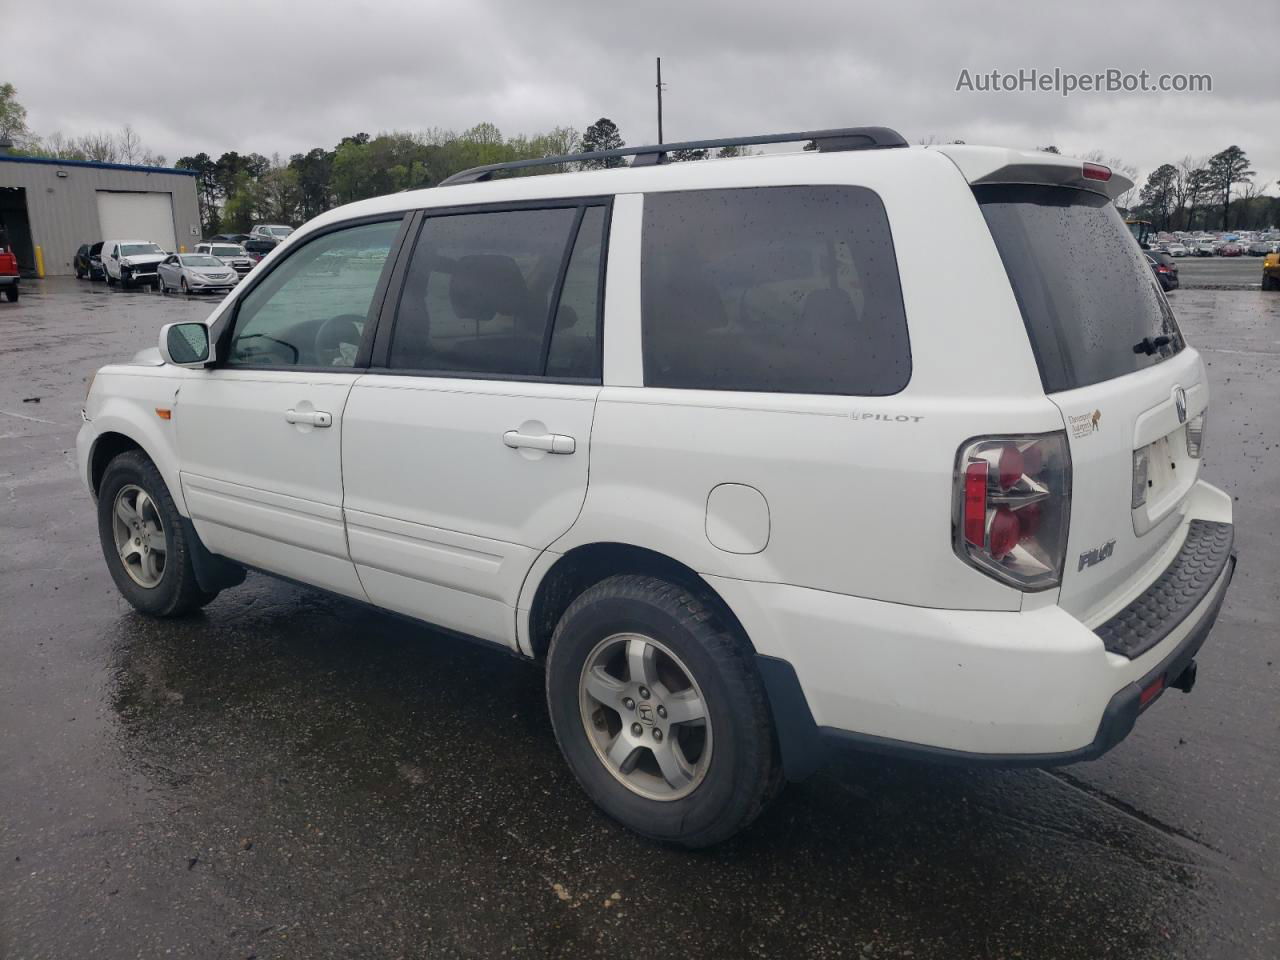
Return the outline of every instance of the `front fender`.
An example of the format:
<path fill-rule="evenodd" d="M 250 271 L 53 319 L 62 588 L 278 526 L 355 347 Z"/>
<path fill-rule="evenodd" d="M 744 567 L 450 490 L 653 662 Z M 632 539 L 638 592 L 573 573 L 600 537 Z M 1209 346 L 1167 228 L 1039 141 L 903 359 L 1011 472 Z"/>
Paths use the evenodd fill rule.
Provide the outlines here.
<path fill-rule="evenodd" d="M 91 401 L 77 446 L 82 476 L 92 491 L 92 468 L 94 453 L 103 437 L 112 434 L 122 435 L 138 445 L 156 465 L 180 513 L 189 516 L 179 480 L 179 464 L 174 420 L 164 419 L 157 413 L 157 409 L 172 411 L 175 406 L 179 380 L 167 377 L 120 377 L 117 384 L 102 384 L 106 388 Z"/>

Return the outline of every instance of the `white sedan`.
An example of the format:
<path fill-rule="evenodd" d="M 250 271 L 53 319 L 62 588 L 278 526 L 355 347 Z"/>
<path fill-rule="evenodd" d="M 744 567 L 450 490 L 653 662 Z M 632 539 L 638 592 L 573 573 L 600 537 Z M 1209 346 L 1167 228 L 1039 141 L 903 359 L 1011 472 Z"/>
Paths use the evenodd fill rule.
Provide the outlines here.
<path fill-rule="evenodd" d="M 180 291 L 185 294 L 206 291 L 227 292 L 235 286 L 239 278 L 237 272 L 217 257 L 207 254 L 173 254 L 160 263 L 157 269 L 160 292 Z"/>

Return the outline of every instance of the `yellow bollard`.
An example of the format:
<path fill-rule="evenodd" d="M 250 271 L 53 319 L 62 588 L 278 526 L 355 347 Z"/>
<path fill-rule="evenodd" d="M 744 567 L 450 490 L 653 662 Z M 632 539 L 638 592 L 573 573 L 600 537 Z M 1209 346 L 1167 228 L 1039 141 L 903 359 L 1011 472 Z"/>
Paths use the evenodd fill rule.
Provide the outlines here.
<path fill-rule="evenodd" d="M 179 253 L 184 254 L 187 252 L 185 246 L 186 245 L 180 245 L 179 248 Z"/>
<path fill-rule="evenodd" d="M 36 274 L 38 278 L 43 279 L 45 275 L 43 252 L 41 245 L 35 245 Z"/>

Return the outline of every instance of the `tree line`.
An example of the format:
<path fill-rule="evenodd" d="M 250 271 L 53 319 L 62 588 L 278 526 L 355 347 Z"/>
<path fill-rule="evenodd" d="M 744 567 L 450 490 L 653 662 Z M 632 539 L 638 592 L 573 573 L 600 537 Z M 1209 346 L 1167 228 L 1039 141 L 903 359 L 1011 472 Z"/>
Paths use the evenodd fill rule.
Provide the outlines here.
<path fill-rule="evenodd" d="M 174 166 L 195 172 L 202 225 L 206 236 L 221 232 L 244 232 L 258 222 L 301 223 L 333 207 L 361 199 L 434 185 L 466 167 L 620 148 L 626 145 L 615 122 L 601 117 L 581 132 L 572 127 L 557 127 L 543 134 L 506 136 L 492 123 L 480 123 L 460 133 L 436 128 L 420 132 L 397 131 L 348 135 L 331 148 L 317 147 L 288 157 L 228 151 L 215 158 L 204 152 L 178 158 Z M 1280 198 L 1264 195 L 1243 149 L 1235 144 L 1209 157 L 1161 164 L 1144 183 L 1117 199 L 1117 206 L 1129 214 L 1151 220 L 1156 230 L 1257 229 L 1280 224 Z M 93 133 L 69 137 L 56 133 L 40 138 L 27 128 L 25 111 L 12 84 L 0 83 L 0 142 L 12 142 L 14 152 L 56 158 L 164 166 L 167 158 L 148 150 L 130 126 L 117 133 Z M 1137 169 L 1096 150 L 1082 158 L 1104 163 L 1137 181 Z M 673 150 L 670 160 L 691 161 L 707 158 L 709 150 Z M 623 166 L 623 157 L 578 162 L 576 168 Z M 715 152 L 719 157 L 751 154 L 748 148 L 728 147 Z M 1056 146 L 1038 148 L 1058 154 Z M 515 173 L 544 172 L 541 167 Z"/>
<path fill-rule="evenodd" d="M 1133 214 L 1150 220 L 1156 230 L 1238 229 L 1247 230 L 1273 227 L 1280 223 L 1280 198 L 1264 195 L 1244 150 L 1235 144 L 1207 158 L 1185 156 L 1176 163 L 1164 163 L 1154 169 L 1143 185 Z"/>

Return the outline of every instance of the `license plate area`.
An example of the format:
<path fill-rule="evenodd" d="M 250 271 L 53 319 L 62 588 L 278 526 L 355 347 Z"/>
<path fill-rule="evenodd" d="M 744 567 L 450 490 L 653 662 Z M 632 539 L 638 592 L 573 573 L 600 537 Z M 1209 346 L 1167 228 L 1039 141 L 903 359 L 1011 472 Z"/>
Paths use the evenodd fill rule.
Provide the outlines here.
<path fill-rule="evenodd" d="M 1141 536 L 1157 525 L 1180 506 L 1197 479 L 1199 460 L 1190 456 L 1187 450 L 1185 425 L 1181 425 L 1172 432 L 1134 451 L 1133 459 L 1132 514 L 1135 535 Z"/>

